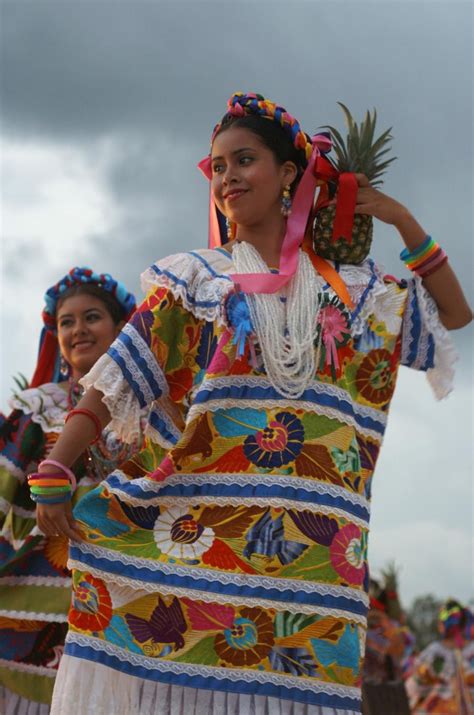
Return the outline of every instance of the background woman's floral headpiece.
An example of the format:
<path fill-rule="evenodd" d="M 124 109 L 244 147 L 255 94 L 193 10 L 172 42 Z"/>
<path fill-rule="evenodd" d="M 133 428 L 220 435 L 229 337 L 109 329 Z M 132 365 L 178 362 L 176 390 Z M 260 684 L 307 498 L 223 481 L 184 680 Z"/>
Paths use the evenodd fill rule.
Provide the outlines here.
<path fill-rule="evenodd" d="M 60 354 L 57 333 L 56 311 L 58 302 L 68 289 L 78 285 L 93 284 L 110 294 L 115 298 L 122 310 L 124 320 L 128 320 L 136 309 L 136 301 L 134 295 L 128 291 L 122 283 L 114 279 L 110 274 L 98 273 L 87 267 L 74 267 L 59 281 L 47 290 L 44 297 L 45 303 L 42 315 L 44 325 L 41 335 L 38 359 L 35 371 L 29 387 L 36 387 L 47 382 L 58 382 L 62 377 L 60 373 Z"/>

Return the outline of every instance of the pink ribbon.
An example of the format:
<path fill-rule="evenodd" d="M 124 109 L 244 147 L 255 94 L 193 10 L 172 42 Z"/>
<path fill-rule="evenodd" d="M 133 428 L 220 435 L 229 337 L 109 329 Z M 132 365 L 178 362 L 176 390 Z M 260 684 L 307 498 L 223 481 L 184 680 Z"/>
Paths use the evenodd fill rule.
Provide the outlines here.
<path fill-rule="evenodd" d="M 298 266 L 298 250 L 303 240 L 307 222 L 313 203 L 317 181 L 314 170 L 315 162 L 321 151 L 328 151 L 331 146 L 331 140 L 325 135 L 315 135 L 312 139 L 312 152 L 307 166 L 299 184 L 292 203 L 292 211 L 287 221 L 287 228 L 282 247 L 280 259 L 280 267 L 285 267 L 276 274 L 230 274 L 231 279 L 238 284 L 244 293 L 274 293 L 281 289 L 294 275 Z M 219 229 L 214 201 L 211 192 L 210 201 L 209 244 L 211 248 L 221 245 Z M 211 159 L 209 155 L 199 163 L 198 167 L 204 175 L 210 180 L 212 176 Z"/>

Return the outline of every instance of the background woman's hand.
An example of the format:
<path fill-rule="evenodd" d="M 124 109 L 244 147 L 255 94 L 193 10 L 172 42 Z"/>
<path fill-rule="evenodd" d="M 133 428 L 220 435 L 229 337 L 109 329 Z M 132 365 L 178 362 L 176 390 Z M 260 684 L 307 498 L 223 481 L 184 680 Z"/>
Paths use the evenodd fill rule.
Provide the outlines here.
<path fill-rule="evenodd" d="M 37 524 L 42 533 L 48 536 L 62 536 L 75 541 L 82 540 L 82 535 L 80 531 L 78 523 L 73 518 L 71 502 L 53 505 L 37 504 Z"/>
<path fill-rule="evenodd" d="M 410 214 L 406 207 L 380 191 L 370 186 L 369 181 L 365 175 L 361 174 L 355 174 L 359 188 L 356 201 L 355 213 L 370 215 L 388 224 L 397 226 L 409 217 Z"/>

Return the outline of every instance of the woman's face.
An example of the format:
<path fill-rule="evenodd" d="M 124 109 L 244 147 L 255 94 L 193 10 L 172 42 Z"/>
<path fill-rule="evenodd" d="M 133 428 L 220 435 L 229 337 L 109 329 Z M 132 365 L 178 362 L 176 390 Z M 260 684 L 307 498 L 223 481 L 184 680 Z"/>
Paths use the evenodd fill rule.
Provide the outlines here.
<path fill-rule="evenodd" d="M 296 175 L 296 166 L 291 162 L 279 165 L 272 151 L 265 146 L 258 136 L 248 129 L 235 127 L 227 129 L 217 136 L 213 143 L 211 156 L 212 170 L 211 186 L 215 203 L 225 216 L 239 226 L 254 226 L 277 216 L 281 217 L 281 202 L 282 192 L 285 186 L 292 183 Z"/>
<path fill-rule="evenodd" d="M 66 362 L 71 366 L 73 378 L 78 379 L 87 373 L 98 359 L 104 354 L 119 332 L 123 324 L 116 325 L 101 299 L 94 296 L 85 294 L 78 294 L 65 299 L 58 309 L 57 316 L 57 331 L 59 344 L 62 355 Z"/>

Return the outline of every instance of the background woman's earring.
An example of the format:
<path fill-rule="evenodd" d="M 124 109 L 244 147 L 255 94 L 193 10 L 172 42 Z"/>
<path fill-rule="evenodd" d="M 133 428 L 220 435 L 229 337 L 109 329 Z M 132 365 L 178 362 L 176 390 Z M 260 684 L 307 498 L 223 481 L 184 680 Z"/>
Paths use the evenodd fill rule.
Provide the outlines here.
<path fill-rule="evenodd" d="M 230 218 L 226 218 L 226 225 L 227 237 L 229 241 L 232 241 L 235 237 L 235 226 L 233 222 L 228 219 Z"/>
<path fill-rule="evenodd" d="M 284 217 L 288 217 L 291 214 L 292 204 L 290 189 L 290 185 L 287 185 L 283 191 L 281 202 L 281 212 Z"/>
<path fill-rule="evenodd" d="M 70 369 L 68 364 L 65 360 L 63 356 L 61 354 L 60 361 L 60 366 L 59 370 L 61 377 L 66 378 L 70 377 L 69 376 Z"/>

